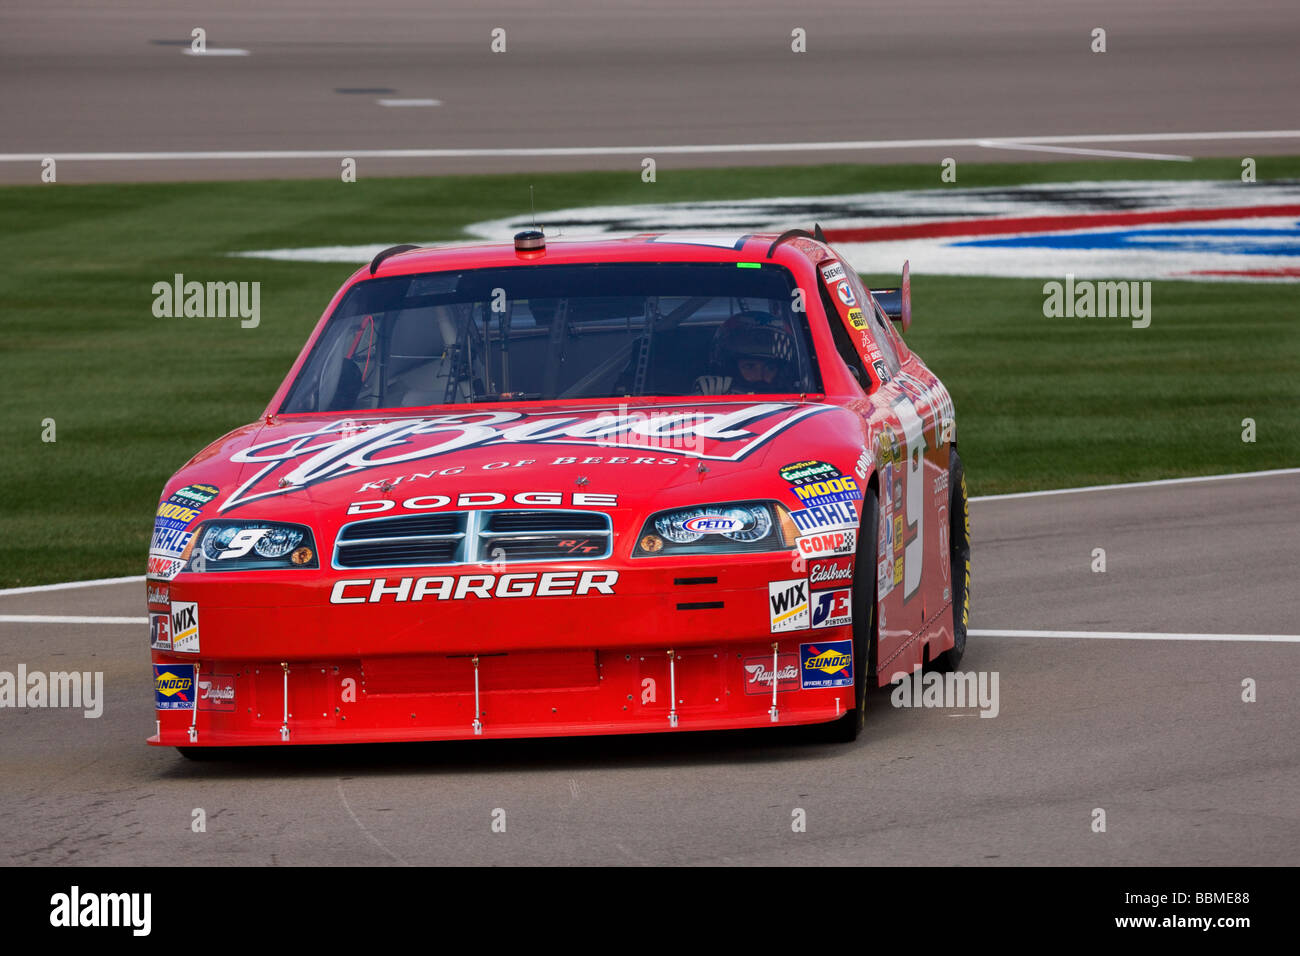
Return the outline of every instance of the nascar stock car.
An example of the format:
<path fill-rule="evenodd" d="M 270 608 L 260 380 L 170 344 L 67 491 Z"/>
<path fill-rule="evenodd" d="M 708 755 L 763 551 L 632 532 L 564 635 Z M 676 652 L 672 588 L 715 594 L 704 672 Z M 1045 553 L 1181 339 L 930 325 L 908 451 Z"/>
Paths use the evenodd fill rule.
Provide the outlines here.
<path fill-rule="evenodd" d="M 794 229 L 779 236 L 666 234 L 554 243 L 532 230 L 507 243 L 385 249 L 338 291 L 260 420 L 227 434 L 193 457 L 163 488 L 146 574 L 158 730 L 148 741 L 200 757 L 208 747 L 598 734 L 818 724 L 835 740 L 860 734 L 867 688 L 924 665 L 954 668 L 965 649 L 970 570 L 968 503 L 949 394 L 898 334 L 911 322 L 908 272 L 900 288 L 870 293 L 820 233 Z"/>

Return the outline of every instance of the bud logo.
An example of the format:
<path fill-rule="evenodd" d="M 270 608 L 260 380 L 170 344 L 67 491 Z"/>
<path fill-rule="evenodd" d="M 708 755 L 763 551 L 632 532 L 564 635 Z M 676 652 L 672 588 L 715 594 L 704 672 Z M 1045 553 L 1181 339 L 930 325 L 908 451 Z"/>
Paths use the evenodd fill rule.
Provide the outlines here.
<path fill-rule="evenodd" d="M 796 579 L 787 581 L 769 582 L 770 625 L 772 633 L 806 629 L 809 621 L 809 606 L 806 579 Z"/>
<path fill-rule="evenodd" d="M 819 506 L 862 499 L 862 495 L 855 480 L 848 476 L 839 476 L 834 478 L 794 486 L 790 489 L 806 507 Z"/>
<path fill-rule="evenodd" d="M 800 645 L 801 685 L 803 689 L 816 689 L 852 685 L 854 681 L 853 673 L 852 644 L 849 640 Z"/>
<path fill-rule="evenodd" d="M 194 706 L 194 665 L 153 665 L 155 678 L 156 700 L 156 710 L 188 710 Z"/>
<path fill-rule="evenodd" d="M 197 604 L 192 602 L 173 602 L 171 609 L 172 650 L 179 652 L 197 653 L 200 649 L 199 638 L 199 625 Z"/>
<path fill-rule="evenodd" d="M 279 437 L 240 449 L 229 460 L 261 467 L 220 506 L 222 512 L 265 497 L 292 493 L 339 477 L 481 449 L 502 448 L 511 456 L 550 446 L 659 450 L 667 439 L 687 445 L 679 454 L 706 460 L 739 461 L 799 421 L 824 411 L 824 407 L 782 403 L 734 404 L 703 406 L 654 406 L 644 413 L 637 408 L 618 415 L 585 411 L 569 415 L 526 414 L 512 411 L 479 411 L 432 417 L 357 422 L 343 419 L 303 431 L 286 428 Z"/>
<path fill-rule="evenodd" d="M 851 589 L 833 589 L 816 592 L 813 596 L 812 615 L 812 628 L 832 627 L 850 624 L 852 620 Z"/>
<path fill-rule="evenodd" d="M 806 557 L 817 557 L 825 555 L 852 553 L 856 547 L 856 530 L 843 530 L 811 535 L 797 539 L 797 545 L 800 552 Z"/>

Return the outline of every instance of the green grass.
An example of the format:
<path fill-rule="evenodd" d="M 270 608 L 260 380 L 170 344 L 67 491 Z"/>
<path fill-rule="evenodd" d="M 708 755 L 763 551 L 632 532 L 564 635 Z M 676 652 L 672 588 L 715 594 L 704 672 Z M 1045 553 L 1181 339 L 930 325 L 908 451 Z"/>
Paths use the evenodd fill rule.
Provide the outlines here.
<path fill-rule="evenodd" d="M 459 237 L 468 222 L 517 214 L 527 207 L 527 186 L 536 185 L 539 211 L 579 205 L 939 187 L 937 166 L 841 166 L 665 172 L 650 186 L 632 172 L 398 179 L 77 186 L 0 187 L 0 374 L 0 490 L 0 586 L 141 573 L 160 486 L 182 463 L 216 437 L 258 416 L 349 266 L 227 258 L 226 252 L 280 246 L 434 241 Z M 1154 283 L 1152 327 L 1136 331 L 1124 320 L 1045 319 L 1041 281 L 917 277 L 914 281 L 916 324 L 908 339 L 951 389 L 958 410 L 960 439 L 973 494 L 1288 466 L 1300 463 L 1300 429 L 1297 425 L 1297 298 L 1294 285 Z M 961 166 L 959 187 L 1035 182 L 1132 178 L 1238 178 L 1236 160 L 1183 163 L 1067 163 Z M 178 272 L 191 279 L 260 280 L 262 321 L 257 329 L 241 329 L 237 320 L 159 319 L 152 316 L 152 285 Z M 1300 177 L 1300 158 L 1270 158 L 1260 164 L 1260 178 Z M 1258 442 L 1241 442 L 1241 419 L 1258 421 Z M 42 420 L 55 419 L 57 442 L 41 442 Z"/>

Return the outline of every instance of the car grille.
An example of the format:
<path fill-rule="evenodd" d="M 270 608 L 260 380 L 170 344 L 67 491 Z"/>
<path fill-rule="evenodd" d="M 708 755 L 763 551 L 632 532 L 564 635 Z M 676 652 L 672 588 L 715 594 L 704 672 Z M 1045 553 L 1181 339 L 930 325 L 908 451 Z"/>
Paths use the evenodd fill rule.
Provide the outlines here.
<path fill-rule="evenodd" d="M 547 509 L 514 511 L 466 511 L 372 519 L 348 524 L 341 528 L 335 544 L 334 568 L 381 568 L 455 564 L 581 561 L 608 559 L 612 550 L 612 529 L 608 514 Z"/>

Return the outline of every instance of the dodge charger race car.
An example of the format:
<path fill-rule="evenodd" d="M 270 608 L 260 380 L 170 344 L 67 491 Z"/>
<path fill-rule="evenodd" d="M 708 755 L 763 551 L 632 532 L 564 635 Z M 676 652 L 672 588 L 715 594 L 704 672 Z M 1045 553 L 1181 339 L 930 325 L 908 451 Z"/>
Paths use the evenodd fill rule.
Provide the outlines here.
<path fill-rule="evenodd" d="M 818 230 L 769 235 L 655 234 L 594 241 L 552 241 L 532 230 L 507 243 L 384 250 L 339 289 L 261 419 L 227 434 L 196 455 L 165 485 L 155 520 L 146 581 L 158 727 L 149 741 L 197 757 L 210 747 L 629 733 L 819 724 L 836 740 L 859 736 L 867 690 L 924 665 L 953 668 L 964 652 L 969 607 L 970 541 L 966 490 L 949 393 L 902 339 L 912 314 L 907 266 L 899 289 L 869 291 Z"/>

